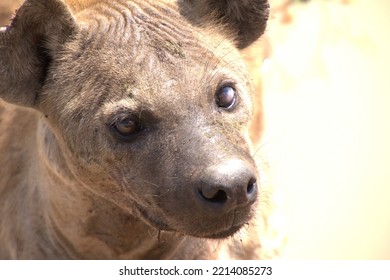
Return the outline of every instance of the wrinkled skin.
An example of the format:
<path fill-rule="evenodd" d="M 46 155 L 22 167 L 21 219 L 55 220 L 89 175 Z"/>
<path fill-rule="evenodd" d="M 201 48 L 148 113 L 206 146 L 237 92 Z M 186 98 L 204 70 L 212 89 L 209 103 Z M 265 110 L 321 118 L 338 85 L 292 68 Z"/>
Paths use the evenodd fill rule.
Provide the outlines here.
<path fill-rule="evenodd" d="M 0 32 L 0 96 L 5 102 L 0 102 L 0 163 L 2 167 L 0 179 L 0 248 L 0 258 L 68 258 L 91 259 L 119 258 L 140 259 L 186 259 L 227 257 L 232 258 L 256 258 L 256 248 L 260 247 L 253 228 L 241 234 L 247 236 L 249 241 L 228 240 L 217 250 L 211 240 L 226 238 L 251 225 L 259 194 L 258 173 L 253 159 L 248 131 L 253 112 L 253 89 L 238 50 L 245 48 L 263 33 L 268 10 L 266 1 L 242 1 L 241 5 L 228 1 L 144 1 L 51 1 L 29 0 L 20 9 L 11 25 Z M 232 106 L 221 106 L 220 92 L 227 88 L 234 91 Z M 259 13 L 242 20 L 241 15 L 248 12 L 246 7 L 258 6 Z M 123 135 L 118 130 L 125 120 L 131 133 Z"/>

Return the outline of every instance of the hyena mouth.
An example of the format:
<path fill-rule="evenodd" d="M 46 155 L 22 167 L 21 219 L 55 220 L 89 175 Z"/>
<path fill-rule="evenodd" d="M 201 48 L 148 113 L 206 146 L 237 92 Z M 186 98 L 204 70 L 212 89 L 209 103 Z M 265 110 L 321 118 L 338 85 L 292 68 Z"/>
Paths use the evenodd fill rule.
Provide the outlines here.
<path fill-rule="evenodd" d="M 224 239 L 232 236 L 238 232 L 246 225 L 250 222 L 252 216 L 251 214 L 235 210 L 230 215 L 218 218 L 218 220 L 214 222 L 210 220 L 204 221 L 204 224 L 196 224 L 196 222 L 192 223 L 188 219 L 184 222 L 187 224 L 188 228 L 176 228 L 171 226 L 166 222 L 152 214 L 146 207 L 141 206 L 137 204 L 135 208 L 137 211 L 140 218 L 146 223 L 150 226 L 161 232 L 161 231 L 174 232 L 180 235 L 184 235 L 191 236 L 199 238 L 218 239 Z M 221 220 L 231 221 L 227 223 L 220 223 Z"/>

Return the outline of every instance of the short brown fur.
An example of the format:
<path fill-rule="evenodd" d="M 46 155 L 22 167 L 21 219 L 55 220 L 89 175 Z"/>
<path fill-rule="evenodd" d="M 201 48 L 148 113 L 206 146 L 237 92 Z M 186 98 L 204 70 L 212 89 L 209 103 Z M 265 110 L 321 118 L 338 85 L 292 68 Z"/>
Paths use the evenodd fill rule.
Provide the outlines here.
<path fill-rule="evenodd" d="M 19 10 L 9 27 L 0 31 L 0 96 L 4 101 L 0 101 L 0 259 L 11 259 L 255 259 L 260 257 L 261 249 L 255 217 L 258 210 L 250 193 L 257 190 L 258 172 L 252 156 L 253 152 L 248 129 L 254 112 L 252 84 L 238 51 L 248 46 L 263 33 L 268 15 L 268 2 L 259 0 L 233 1 L 224 0 L 196 1 L 187 0 L 173 1 L 90 1 L 28 0 Z M 236 100 L 231 109 L 218 106 L 218 92 L 227 87 L 235 88 Z M 117 132 L 118 121 L 126 118 L 138 123 L 137 132 L 124 139 Z M 252 127 L 261 127 L 259 116 Z M 226 197 L 217 196 L 220 190 Z"/>

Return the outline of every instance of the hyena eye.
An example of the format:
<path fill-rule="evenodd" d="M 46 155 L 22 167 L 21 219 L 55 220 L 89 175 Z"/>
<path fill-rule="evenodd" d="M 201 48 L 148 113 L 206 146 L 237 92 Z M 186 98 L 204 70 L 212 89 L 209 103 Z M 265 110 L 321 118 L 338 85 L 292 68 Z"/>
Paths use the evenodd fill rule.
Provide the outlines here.
<path fill-rule="evenodd" d="M 115 136 L 121 140 L 126 141 L 131 139 L 128 138 L 131 138 L 136 133 L 142 130 L 143 128 L 141 123 L 139 119 L 135 117 L 129 116 L 131 117 L 125 117 L 119 118 L 112 123 L 111 126 L 111 130 Z"/>
<path fill-rule="evenodd" d="M 231 86 L 223 86 L 225 87 L 221 87 L 216 94 L 216 101 L 218 106 L 222 108 L 229 109 L 233 108 L 236 102 L 237 97 L 236 90 Z"/>

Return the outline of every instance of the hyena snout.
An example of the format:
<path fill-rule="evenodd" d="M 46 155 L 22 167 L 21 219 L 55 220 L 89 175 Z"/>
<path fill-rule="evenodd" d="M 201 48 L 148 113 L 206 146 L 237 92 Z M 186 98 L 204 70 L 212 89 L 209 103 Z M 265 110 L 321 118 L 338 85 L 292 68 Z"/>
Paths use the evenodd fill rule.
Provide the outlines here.
<path fill-rule="evenodd" d="M 251 167 L 241 161 L 232 161 L 219 165 L 215 165 L 206 169 L 199 183 L 194 189 L 197 203 L 210 214 L 221 215 L 238 208 L 244 208 L 249 207 L 257 200 L 258 190 L 257 181 L 255 172 L 253 172 Z"/>

